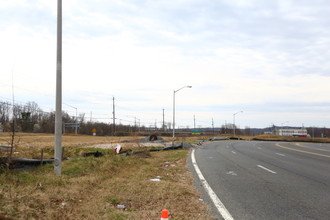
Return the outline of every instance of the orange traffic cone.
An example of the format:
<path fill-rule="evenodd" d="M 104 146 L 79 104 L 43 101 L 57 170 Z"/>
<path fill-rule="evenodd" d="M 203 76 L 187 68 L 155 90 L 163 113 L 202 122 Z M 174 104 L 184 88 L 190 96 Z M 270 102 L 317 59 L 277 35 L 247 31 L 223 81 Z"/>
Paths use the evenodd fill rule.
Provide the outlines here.
<path fill-rule="evenodd" d="M 168 210 L 167 209 L 163 209 L 162 211 L 161 220 L 169 220 L 168 215 Z"/>

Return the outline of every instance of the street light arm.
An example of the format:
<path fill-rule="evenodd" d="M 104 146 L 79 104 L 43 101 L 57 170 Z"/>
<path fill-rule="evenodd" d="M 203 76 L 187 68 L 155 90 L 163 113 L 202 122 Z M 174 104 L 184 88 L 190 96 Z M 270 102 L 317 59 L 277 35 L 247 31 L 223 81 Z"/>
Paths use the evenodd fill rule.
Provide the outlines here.
<path fill-rule="evenodd" d="M 240 111 L 233 114 L 234 115 L 235 115 L 239 113 L 243 113 L 243 111 Z"/>
<path fill-rule="evenodd" d="M 174 94 L 175 93 L 183 89 L 184 88 L 192 88 L 192 86 L 184 86 L 179 89 L 177 90 L 174 90 Z"/>
<path fill-rule="evenodd" d="M 61 103 L 64 104 L 75 109 L 76 109 L 78 108 L 71 105 L 65 103 Z"/>

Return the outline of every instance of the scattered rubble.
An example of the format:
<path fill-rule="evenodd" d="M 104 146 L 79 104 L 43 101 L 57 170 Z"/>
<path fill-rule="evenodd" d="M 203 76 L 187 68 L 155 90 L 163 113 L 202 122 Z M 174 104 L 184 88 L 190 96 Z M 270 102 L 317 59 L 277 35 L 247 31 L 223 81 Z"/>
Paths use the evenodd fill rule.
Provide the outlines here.
<path fill-rule="evenodd" d="M 96 157 L 100 157 L 104 156 L 104 153 L 103 152 L 95 151 L 97 152 L 92 152 L 84 153 L 83 156 L 86 157 L 92 156 Z"/>
<path fill-rule="evenodd" d="M 164 139 L 155 135 L 149 135 L 151 136 L 147 136 L 147 137 L 136 140 L 125 140 L 121 142 L 123 143 L 130 143 L 134 142 L 145 143 L 163 143 L 164 141 Z"/>

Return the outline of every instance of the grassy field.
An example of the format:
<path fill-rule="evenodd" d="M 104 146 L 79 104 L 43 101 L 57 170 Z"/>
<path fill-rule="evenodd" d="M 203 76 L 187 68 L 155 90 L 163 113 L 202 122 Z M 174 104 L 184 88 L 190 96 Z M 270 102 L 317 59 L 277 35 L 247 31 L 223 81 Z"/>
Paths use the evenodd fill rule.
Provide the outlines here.
<path fill-rule="evenodd" d="M 170 219 L 213 219 L 208 213 L 208 207 L 200 200 L 200 196 L 193 185 L 191 176 L 188 170 L 186 162 L 189 150 L 183 150 L 152 152 L 147 152 L 132 156 L 125 156 L 115 155 L 113 150 L 101 149 L 93 149 L 82 147 L 97 144 L 114 143 L 122 140 L 135 139 L 139 137 L 121 138 L 79 136 L 63 136 L 63 145 L 66 153 L 71 159 L 63 161 L 62 177 L 54 177 L 53 165 L 49 164 L 34 170 L 14 173 L 6 171 L 0 175 L 0 219 L 141 219 L 160 219 L 161 209 L 169 209 Z M 29 134 L 18 134 L 15 151 L 22 155 L 39 154 L 42 148 L 51 157 L 54 139 L 53 135 Z M 81 157 L 82 153 L 92 151 L 98 150 L 104 152 L 106 156 L 97 158 L 91 157 Z M 9 135 L 0 134 L 0 144 L 5 144 L 8 140 Z M 117 208 L 117 205 L 124 205 L 126 208 Z M 132 151 L 144 149 L 137 147 Z M 158 179 L 161 181 L 151 181 L 151 179 Z M 195 141 L 190 139 L 185 141 Z"/>

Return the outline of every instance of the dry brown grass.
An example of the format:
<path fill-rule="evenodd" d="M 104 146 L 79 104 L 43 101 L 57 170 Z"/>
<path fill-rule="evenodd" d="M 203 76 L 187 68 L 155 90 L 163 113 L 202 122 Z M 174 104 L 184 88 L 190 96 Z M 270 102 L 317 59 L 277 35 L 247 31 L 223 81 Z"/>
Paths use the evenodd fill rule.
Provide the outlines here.
<path fill-rule="evenodd" d="M 132 140 L 137 139 L 142 137 L 134 136 L 123 137 L 101 136 L 79 135 L 63 135 L 62 140 L 62 147 L 76 146 L 75 147 L 92 145 L 97 144 L 115 143 L 120 142 L 124 140 Z M 54 134 L 47 134 L 25 133 L 16 133 L 15 142 L 18 146 L 22 147 L 45 148 L 54 146 Z M 0 144 L 8 144 L 10 141 L 10 133 L 4 133 L 0 132 Z"/>
<path fill-rule="evenodd" d="M 169 209 L 170 219 L 212 219 L 205 204 L 199 200 L 200 196 L 192 184 L 192 178 L 186 165 L 187 155 L 190 151 L 184 150 L 155 152 L 132 156 L 122 156 L 116 155 L 111 151 L 105 151 L 107 156 L 99 158 L 87 158 L 77 157 L 63 162 L 62 177 L 56 177 L 53 173 L 53 165 L 47 165 L 36 170 L 17 173 L 5 173 L 0 176 L 0 216 L 10 217 L 14 219 L 138 219 L 159 219 L 163 208 Z M 79 141 L 71 139 L 68 149 L 81 153 L 89 149 L 73 146 Z M 49 143 L 52 137 L 34 136 L 39 140 L 48 140 L 44 143 Z M 116 209 L 117 204 L 124 204 L 126 209 Z M 110 140 L 106 138 L 98 138 L 97 143 Z M 154 178 L 160 178 L 159 182 L 149 181 Z M 22 141 L 30 140 L 23 136 Z M 88 143 L 95 144 L 94 140 Z M 48 146 L 41 143 L 40 146 Z"/>
<path fill-rule="evenodd" d="M 41 150 L 45 150 L 44 158 L 52 158 L 54 154 L 53 152 L 54 146 L 54 134 L 46 134 L 24 133 L 16 133 L 14 144 L 14 157 L 39 158 L 41 157 Z M 104 144 L 114 145 L 124 140 L 129 140 L 127 141 L 136 140 L 143 138 L 138 136 L 116 137 L 108 136 L 100 136 L 78 135 L 62 135 L 62 144 L 64 152 L 64 157 L 71 157 L 74 150 L 80 147 L 85 147 Z M 11 133 L 0 133 L 0 145 L 10 145 Z M 140 147 L 140 145 L 137 141 L 135 144 L 125 143 L 126 147 L 132 148 L 135 147 Z M 4 152 L 0 152 L 0 156 L 6 156 Z"/>

